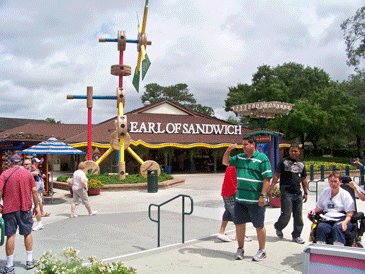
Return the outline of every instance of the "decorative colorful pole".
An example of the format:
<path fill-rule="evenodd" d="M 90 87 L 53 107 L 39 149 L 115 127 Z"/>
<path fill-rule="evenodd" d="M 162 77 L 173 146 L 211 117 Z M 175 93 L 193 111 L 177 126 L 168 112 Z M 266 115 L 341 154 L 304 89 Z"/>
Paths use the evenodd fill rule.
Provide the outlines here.
<path fill-rule="evenodd" d="M 110 100 L 114 100 L 118 98 L 115 96 L 93 96 L 93 87 L 88 85 L 87 90 L 87 95 L 67 95 L 66 99 L 82 99 L 87 101 L 88 115 L 87 139 L 87 160 L 90 161 L 92 160 L 92 117 L 93 99 Z"/>
<path fill-rule="evenodd" d="M 92 160 L 92 114 L 93 100 L 92 95 L 93 97 L 93 87 L 89 86 L 87 88 L 87 99 L 88 117 L 88 122 L 87 141 L 87 160 Z"/>

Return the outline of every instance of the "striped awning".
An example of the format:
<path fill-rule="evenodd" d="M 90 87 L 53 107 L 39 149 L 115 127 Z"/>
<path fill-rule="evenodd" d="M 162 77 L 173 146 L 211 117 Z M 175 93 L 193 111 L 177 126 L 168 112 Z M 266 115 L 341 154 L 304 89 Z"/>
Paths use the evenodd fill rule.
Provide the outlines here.
<path fill-rule="evenodd" d="M 43 142 L 26 149 L 21 152 L 23 154 L 39 154 L 56 155 L 77 154 L 84 154 L 86 153 L 82 151 L 74 148 L 67 144 L 58 140 L 57 139 L 52 137 Z"/>

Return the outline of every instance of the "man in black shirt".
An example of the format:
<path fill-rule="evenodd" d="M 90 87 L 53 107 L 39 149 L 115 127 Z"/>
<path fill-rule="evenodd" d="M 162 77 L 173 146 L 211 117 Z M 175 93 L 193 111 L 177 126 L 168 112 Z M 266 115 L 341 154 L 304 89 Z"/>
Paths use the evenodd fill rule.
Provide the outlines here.
<path fill-rule="evenodd" d="M 280 178 L 281 204 L 281 214 L 278 220 L 274 225 L 277 236 L 281 239 L 283 238 L 283 234 L 282 230 L 286 227 L 289 222 L 292 212 L 294 221 L 294 226 L 292 234 L 292 240 L 297 243 L 304 244 L 304 240 L 300 237 L 303 227 L 302 209 L 303 203 L 307 201 L 307 181 L 306 177 L 307 175 L 304 163 L 298 160 L 297 160 L 300 154 L 299 144 L 291 144 L 289 151 L 289 157 L 282 160 L 278 165 L 270 187 L 269 194 L 272 195 L 276 184 Z M 301 186 L 303 189 L 304 195 L 302 195 Z"/>

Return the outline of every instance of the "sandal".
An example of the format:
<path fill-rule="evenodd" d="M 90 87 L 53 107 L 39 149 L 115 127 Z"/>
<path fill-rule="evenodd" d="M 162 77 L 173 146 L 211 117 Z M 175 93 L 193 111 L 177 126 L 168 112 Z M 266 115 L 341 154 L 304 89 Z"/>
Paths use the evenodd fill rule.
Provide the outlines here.
<path fill-rule="evenodd" d="M 43 214 L 42 217 L 49 217 L 51 215 L 49 214 L 51 213 L 47 212 Z"/>

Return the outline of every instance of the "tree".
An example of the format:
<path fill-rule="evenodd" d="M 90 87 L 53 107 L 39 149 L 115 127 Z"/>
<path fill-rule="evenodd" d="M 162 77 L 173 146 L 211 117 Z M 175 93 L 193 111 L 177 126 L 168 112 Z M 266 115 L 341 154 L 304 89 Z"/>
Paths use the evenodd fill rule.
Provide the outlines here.
<path fill-rule="evenodd" d="M 289 62 L 275 67 L 271 67 L 267 65 L 260 66 L 252 78 L 252 84 L 238 84 L 237 87 L 230 87 L 225 104 L 225 111 L 231 111 L 233 106 L 235 105 L 260 101 L 280 101 L 294 103 L 299 99 L 317 95 L 322 90 L 330 85 L 330 77 L 326 72 L 318 68 L 306 67 L 300 64 Z M 252 119 L 246 118 L 245 121 L 249 120 L 248 127 L 252 128 L 257 127 L 258 123 L 257 119 Z M 281 129 L 282 124 L 277 128 Z"/>
<path fill-rule="evenodd" d="M 346 47 L 347 59 L 347 64 L 354 67 L 355 72 L 356 72 L 364 78 L 364 69 L 361 62 L 365 55 L 365 6 L 356 11 L 355 15 L 351 17 L 346 20 L 341 24 L 341 28 L 344 34 L 345 41 Z"/>
<path fill-rule="evenodd" d="M 365 83 L 363 79 L 362 79 L 360 75 L 352 75 L 348 81 L 342 83 L 342 86 L 345 92 L 351 96 L 354 103 L 354 110 L 351 114 L 351 119 L 347 127 L 350 129 L 350 135 L 356 138 L 356 143 L 358 151 L 358 156 L 362 158 L 364 157 L 364 151 L 365 129 Z"/>
<path fill-rule="evenodd" d="M 53 118 L 47 118 L 45 119 L 48 123 L 53 124 L 61 124 L 61 121 L 57 121 Z"/>
<path fill-rule="evenodd" d="M 210 107 L 199 104 L 196 101 L 193 94 L 189 93 L 188 84 L 180 83 L 173 86 L 169 86 L 165 87 L 161 86 L 156 83 L 152 83 L 145 86 L 146 91 L 144 93 L 141 97 L 141 102 L 149 101 L 153 103 L 159 102 L 163 100 L 169 100 L 176 103 L 181 105 L 193 111 L 199 112 L 210 116 L 214 116 L 214 110 Z"/>

